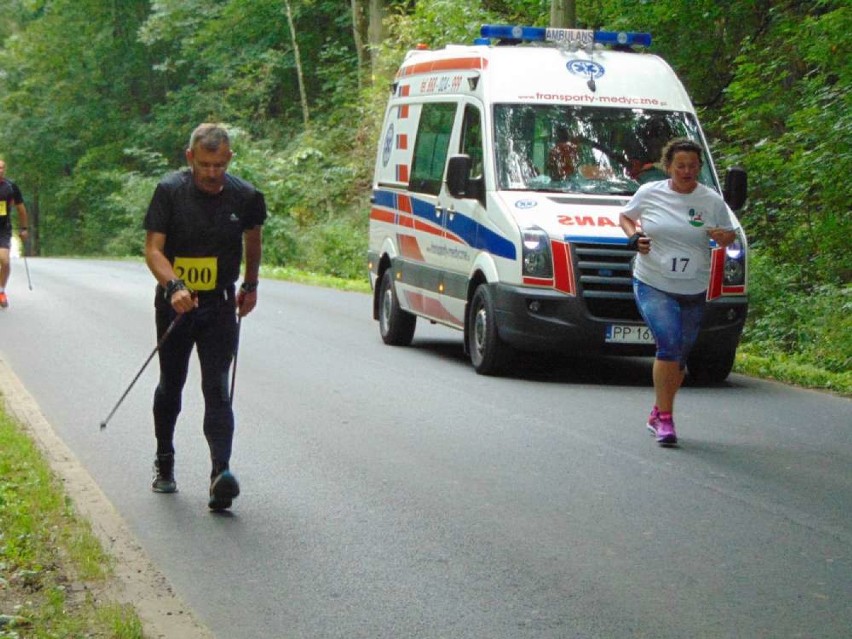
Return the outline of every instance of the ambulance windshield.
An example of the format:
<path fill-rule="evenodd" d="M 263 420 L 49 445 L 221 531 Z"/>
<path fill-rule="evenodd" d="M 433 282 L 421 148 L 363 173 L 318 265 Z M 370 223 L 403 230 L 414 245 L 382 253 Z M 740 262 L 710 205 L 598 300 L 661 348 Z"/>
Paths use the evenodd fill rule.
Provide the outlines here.
<path fill-rule="evenodd" d="M 498 188 L 502 190 L 529 190 L 536 191 L 631 195 L 645 182 L 667 178 L 659 165 L 663 146 L 674 137 L 686 137 L 701 142 L 697 122 L 691 114 L 652 110 L 600 108 L 580 106 L 514 104 L 501 104 L 494 107 L 494 125 L 495 153 Z M 717 190 L 709 164 L 707 152 L 698 181 Z"/>

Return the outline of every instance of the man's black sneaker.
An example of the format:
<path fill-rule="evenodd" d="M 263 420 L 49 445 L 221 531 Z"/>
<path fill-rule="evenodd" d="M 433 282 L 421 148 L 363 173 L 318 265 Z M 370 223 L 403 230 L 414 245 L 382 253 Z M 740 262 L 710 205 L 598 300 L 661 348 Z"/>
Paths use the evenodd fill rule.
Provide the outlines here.
<path fill-rule="evenodd" d="M 212 511 L 221 511 L 230 508 L 233 500 L 240 494 L 239 482 L 229 470 L 224 470 L 215 477 L 211 483 L 210 490 L 210 496 L 208 506 Z"/>
<path fill-rule="evenodd" d="M 177 487 L 174 477 L 174 454 L 160 455 L 158 454 L 154 462 L 154 479 L 152 483 L 152 491 L 159 493 L 173 493 L 177 491 Z"/>

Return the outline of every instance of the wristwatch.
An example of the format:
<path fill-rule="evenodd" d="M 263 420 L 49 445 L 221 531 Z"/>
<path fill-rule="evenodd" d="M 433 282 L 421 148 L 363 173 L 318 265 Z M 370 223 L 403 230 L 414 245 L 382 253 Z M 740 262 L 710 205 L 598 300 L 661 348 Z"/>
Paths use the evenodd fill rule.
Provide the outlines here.
<path fill-rule="evenodd" d="M 164 295 L 166 301 L 170 301 L 174 293 L 180 290 L 186 290 L 185 282 L 181 279 L 173 279 L 166 283 Z"/>
<path fill-rule="evenodd" d="M 258 281 L 252 282 L 247 282 L 243 281 L 240 288 L 243 293 L 251 293 L 256 291 L 258 286 Z"/>

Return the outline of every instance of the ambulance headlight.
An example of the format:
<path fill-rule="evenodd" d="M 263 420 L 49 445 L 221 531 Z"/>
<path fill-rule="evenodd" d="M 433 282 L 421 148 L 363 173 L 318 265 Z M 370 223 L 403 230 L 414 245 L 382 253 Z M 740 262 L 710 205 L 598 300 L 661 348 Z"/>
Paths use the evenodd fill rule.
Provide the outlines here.
<path fill-rule="evenodd" d="M 727 285 L 741 285 L 745 283 L 745 253 L 743 245 L 739 238 L 725 248 L 726 256 L 724 270 L 724 283 Z"/>
<path fill-rule="evenodd" d="M 551 278 L 553 274 L 549 237 L 545 231 L 537 227 L 533 227 L 522 230 L 522 267 L 524 276 L 540 278 Z"/>

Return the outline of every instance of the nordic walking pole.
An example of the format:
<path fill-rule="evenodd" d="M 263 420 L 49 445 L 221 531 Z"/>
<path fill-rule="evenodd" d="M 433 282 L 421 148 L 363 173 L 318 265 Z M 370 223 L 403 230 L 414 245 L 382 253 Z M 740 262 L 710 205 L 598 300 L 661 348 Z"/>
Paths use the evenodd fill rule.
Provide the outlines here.
<path fill-rule="evenodd" d="M 241 316 L 238 312 L 237 316 L 236 333 L 233 357 L 233 363 L 230 393 L 229 402 L 232 407 L 233 405 L 234 391 L 237 366 L 237 360 L 238 356 L 240 335 Z"/>
<path fill-rule="evenodd" d="M 32 290 L 32 281 L 30 276 L 30 272 L 28 266 L 27 256 L 28 248 L 25 242 L 23 249 L 23 258 L 28 281 L 29 290 Z"/>
<path fill-rule="evenodd" d="M 175 327 L 183 316 L 182 314 L 178 314 L 172 321 L 162 336 L 157 343 L 155 347 L 131 382 L 109 414 L 100 424 L 101 431 L 106 428 L 107 424 L 121 404 L 154 356 L 161 348 Z"/>
<path fill-rule="evenodd" d="M 32 281 L 30 276 L 30 272 L 28 267 L 28 263 L 26 255 L 26 251 L 25 250 L 23 257 L 26 272 L 28 281 L 28 286 L 30 291 L 32 291 L 33 287 L 32 286 Z"/>

